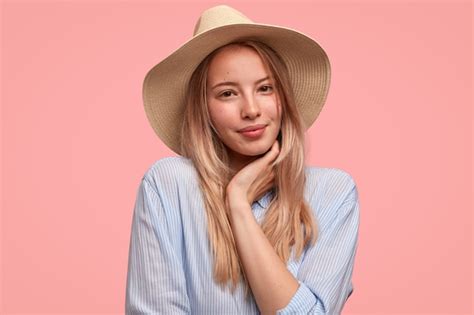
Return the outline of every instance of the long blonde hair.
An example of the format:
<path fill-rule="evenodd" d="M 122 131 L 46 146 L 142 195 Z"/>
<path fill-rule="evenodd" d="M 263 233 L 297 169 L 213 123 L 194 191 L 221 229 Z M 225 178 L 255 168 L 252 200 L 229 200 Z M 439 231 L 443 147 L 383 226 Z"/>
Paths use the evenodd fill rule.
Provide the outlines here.
<path fill-rule="evenodd" d="M 281 140 L 279 162 L 275 166 L 275 196 L 271 202 L 261 225 L 262 230 L 283 262 L 287 263 L 291 253 L 291 248 L 295 249 L 295 258 L 299 258 L 305 247 L 315 244 L 318 232 L 309 206 L 304 199 L 305 174 L 304 125 L 294 100 L 293 90 L 286 65 L 275 51 L 263 43 L 250 40 L 244 40 L 231 43 L 252 48 L 258 53 L 267 68 L 274 76 L 276 88 L 282 105 Z M 194 71 L 189 83 L 183 124 L 181 134 L 181 154 L 192 161 L 197 171 L 206 209 L 208 228 L 208 233 L 214 260 L 214 280 L 221 285 L 231 281 L 233 291 L 239 281 L 243 280 L 247 292 L 248 283 L 239 258 L 230 223 L 229 212 L 225 204 L 225 189 L 233 173 L 229 166 L 229 158 L 224 145 L 213 128 L 207 106 L 206 93 L 206 83 L 209 64 L 220 47 L 207 56 Z"/>

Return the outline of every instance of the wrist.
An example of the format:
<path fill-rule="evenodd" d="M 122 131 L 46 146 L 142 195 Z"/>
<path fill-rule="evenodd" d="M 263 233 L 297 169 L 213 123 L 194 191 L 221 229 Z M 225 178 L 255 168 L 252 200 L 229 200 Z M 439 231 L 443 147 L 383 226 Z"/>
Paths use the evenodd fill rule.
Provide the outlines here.
<path fill-rule="evenodd" d="M 238 197 L 234 197 L 228 196 L 226 202 L 229 209 L 230 214 L 232 215 L 241 213 L 245 213 L 252 212 L 252 208 L 250 204 L 247 199 L 248 198 Z"/>
<path fill-rule="evenodd" d="M 251 206 L 247 201 L 246 199 L 242 198 L 240 198 L 233 202 L 229 202 L 228 204 L 230 215 L 232 220 L 241 220 L 246 219 L 246 216 L 250 214 L 250 215 L 254 216 L 252 214 Z"/>

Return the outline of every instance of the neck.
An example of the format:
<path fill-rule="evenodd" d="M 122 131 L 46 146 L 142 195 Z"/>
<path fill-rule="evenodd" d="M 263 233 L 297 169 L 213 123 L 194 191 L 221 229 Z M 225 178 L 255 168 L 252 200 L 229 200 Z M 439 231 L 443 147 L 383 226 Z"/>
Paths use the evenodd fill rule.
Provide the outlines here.
<path fill-rule="evenodd" d="M 238 158 L 236 157 L 231 158 L 230 161 L 230 166 L 234 173 L 236 173 L 238 172 L 247 165 L 252 162 L 259 158 L 261 156 L 239 156 Z"/>

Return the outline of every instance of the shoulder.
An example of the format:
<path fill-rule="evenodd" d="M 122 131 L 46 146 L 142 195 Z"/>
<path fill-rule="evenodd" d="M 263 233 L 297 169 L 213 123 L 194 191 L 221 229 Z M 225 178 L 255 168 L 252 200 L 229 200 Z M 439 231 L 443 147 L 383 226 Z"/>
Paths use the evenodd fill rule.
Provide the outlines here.
<path fill-rule="evenodd" d="M 334 168 L 314 166 L 305 166 L 306 176 L 307 183 L 313 186 L 317 184 L 324 187 L 320 188 L 336 187 L 343 188 L 345 187 L 350 189 L 355 187 L 356 183 L 352 175 L 347 171 L 343 169 L 339 168 Z"/>
<path fill-rule="evenodd" d="M 346 202 L 358 202 L 358 193 L 356 181 L 350 172 L 340 168 L 336 168 L 313 166 L 306 166 L 306 189 L 307 199 L 315 211 L 335 211 L 339 208 Z"/>
<path fill-rule="evenodd" d="M 178 184 L 183 185 L 192 183 L 196 178 L 197 173 L 191 160 L 181 156 L 176 156 L 172 157 L 164 157 L 154 162 L 145 172 L 142 179 L 147 181 L 155 188 L 166 186 L 173 186 Z"/>

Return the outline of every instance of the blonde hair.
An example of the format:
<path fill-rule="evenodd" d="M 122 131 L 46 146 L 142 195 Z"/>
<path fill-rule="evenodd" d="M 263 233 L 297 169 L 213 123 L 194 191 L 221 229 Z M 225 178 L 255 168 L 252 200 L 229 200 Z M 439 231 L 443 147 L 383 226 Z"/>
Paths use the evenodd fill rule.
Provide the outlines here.
<path fill-rule="evenodd" d="M 214 280 L 221 285 L 231 281 L 233 291 L 241 279 L 248 293 L 248 284 L 237 250 L 230 223 L 229 212 L 225 204 L 225 189 L 233 174 L 229 166 L 229 159 L 225 146 L 219 138 L 211 122 L 206 99 L 206 83 L 209 64 L 214 56 L 221 48 L 231 44 L 236 44 L 254 49 L 260 56 L 264 64 L 274 77 L 275 85 L 282 107 L 281 138 L 280 153 L 275 166 L 275 196 L 271 202 L 261 225 L 262 230 L 282 261 L 287 263 L 291 253 L 291 248 L 295 249 L 295 258 L 299 258 L 305 247 L 315 243 L 318 232 L 309 206 L 304 199 L 305 175 L 304 128 L 303 121 L 294 100 L 293 90 L 286 65 L 275 51 L 263 43 L 250 40 L 244 40 L 231 43 L 217 49 L 207 56 L 195 70 L 190 80 L 187 94 L 185 111 L 181 134 L 181 154 L 192 161 L 197 171 L 206 209 L 209 238 L 214 260 Z"/>

